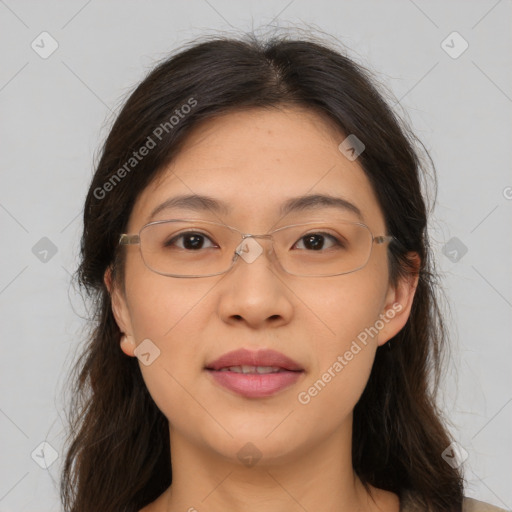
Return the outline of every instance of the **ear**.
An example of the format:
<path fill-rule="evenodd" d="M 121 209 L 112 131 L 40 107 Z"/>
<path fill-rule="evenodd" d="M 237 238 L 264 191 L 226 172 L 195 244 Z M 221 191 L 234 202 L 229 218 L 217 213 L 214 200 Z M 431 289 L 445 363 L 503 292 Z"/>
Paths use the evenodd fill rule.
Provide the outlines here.
<path fill-rule="evenodd" d="M 104 277 L 104 283 L 110 295 L 112 311 L 116 322 L 123 335 L 120 342 L 121 350 L 127 355 L 135 358 L 134 351 L 136 346 L 133 334 L 129 310 L 127 304 L 125 295 L 116 283 L 112 280 L 112 270 L 110 265 L 105 272 Z"/>
<path fill-rule="evenodd" d="M 419 256 L 416 252 L 409 252 L 407 255 L 411 269 L 406 276 L 400 277 L 398 283 L 394 286 L 390 285 L 386 297 L 384 306 L 380 318 L 385 326 L 379 331 L 378 340 L 378 345 L 382 346 L 397 334 L 405 325 L 410 315 L 411 310 L 419 278 L 419 272 L 421 265 L 421 260 Z"/>

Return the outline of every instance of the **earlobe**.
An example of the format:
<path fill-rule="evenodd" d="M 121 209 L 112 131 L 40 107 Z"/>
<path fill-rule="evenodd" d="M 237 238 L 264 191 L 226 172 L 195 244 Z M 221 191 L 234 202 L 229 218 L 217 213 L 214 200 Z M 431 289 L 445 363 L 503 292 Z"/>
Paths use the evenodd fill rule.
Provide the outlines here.
<path fill-rule="evenodd" d="M 382 316 L 386 319 L 384 327 L 380 331 L 378 337 L 378 345 L 382 346 L 397 334 L 406 324 L 411 312 L 413 302 L 419 279 L 419 271 L 421 263 L 418 253 L 412 252 L 408 254 L 408 258 L 415 270 L 400 278 L 396 286 L 389 289 Z"/>
<path fill-rule="evenodd" d="M 127 355 L 133 357 L 135 357 L 134 352 L 136 345 L 134 340 L 133 337 L 125 334 L 123 334 L 120 341 L 120 346 L 122 351 Z"/>

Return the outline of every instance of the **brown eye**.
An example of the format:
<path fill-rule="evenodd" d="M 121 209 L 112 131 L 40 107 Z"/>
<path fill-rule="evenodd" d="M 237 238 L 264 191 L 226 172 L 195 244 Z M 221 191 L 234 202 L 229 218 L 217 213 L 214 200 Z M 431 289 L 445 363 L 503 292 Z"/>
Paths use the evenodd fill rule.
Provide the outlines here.
<path fill-rule="evenodd" d="M 296 245 L 300 245 L 302 241 L 302 247 L 297 247 L 300 249 L 304 249 L 312 251 L 318 251 L 331 248 L 334 246 L 342 246 L 343 244 L 337 238 L 332 235 L 324 233 L 309 233 L 311 234 L 304 235 Z"/>
<path fill-rule="evenodd" d="M 181 249 L 189 250 L 194 251 L 205 248 L 205 243 L 208 241 L 212 242 L 207 236 L 201 233 L 195 232 L 187 232 L 174 237 L 168 241 L 164 242 L 164 247 L 170 247 L 175 246 Z M 210 247 L 216 247 L 213 243 Z M 181 241 L 180 243 L 176 243 L 176 241 Z"/>

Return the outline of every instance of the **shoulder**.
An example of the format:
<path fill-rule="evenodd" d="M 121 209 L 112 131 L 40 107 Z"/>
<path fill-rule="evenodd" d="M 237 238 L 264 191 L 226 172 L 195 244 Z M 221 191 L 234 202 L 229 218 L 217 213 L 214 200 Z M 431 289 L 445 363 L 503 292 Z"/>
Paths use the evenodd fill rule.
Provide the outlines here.
<path fill-rule="evenodd" d="M 463 512 L 506 512 L 505 509 L 500 508 L 477 500 L 470 498 L 465 498 L 463 506 Z"/>
<path fill-rule="evenodd" d="M 400 501 L 400 512 L 427 512 L 426 504 L 414 492 L 407 491 L 402 494 Z M 462 512 L 511 512 L 498 507 L 467 497 L 463 500 Z"/>

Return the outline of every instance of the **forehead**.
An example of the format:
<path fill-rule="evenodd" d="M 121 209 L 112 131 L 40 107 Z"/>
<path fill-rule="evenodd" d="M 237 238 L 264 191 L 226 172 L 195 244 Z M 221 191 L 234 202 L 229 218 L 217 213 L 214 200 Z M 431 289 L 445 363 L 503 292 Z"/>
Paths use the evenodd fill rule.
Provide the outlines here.
<path fill-rule="evenodd" d="M 341 198 L 357 206 L 361 211 L 364 222 L 372 228 L 380 230 L 384 228 L 383 216 L 368 178 L 357 161 L 350 161 L 339 151 L 338 146 L 346 137 L 329 119 L 311 111 L 287 108 L 283 109 L 255 109 L 230 113 L 205 121 L 189 134 L 183 148 L 168 167 L 159 174 L 138 197 L 129 224 L 131 229 L 138 229 L 148 222 L 155 209 L 170 198 L 180 195 L 202 195 L 214 198 L 226 206 L 219 214 L 223 221 L 255 230 L 268 228 L 282 213 L 282 204 L 297 196 L 320 194 Z M 170 218 L 187 210 L 163 209 L 157 214 L 159 219 Z M 345 217 L 360 220 L 354 214 L 347 211 Z"/>

